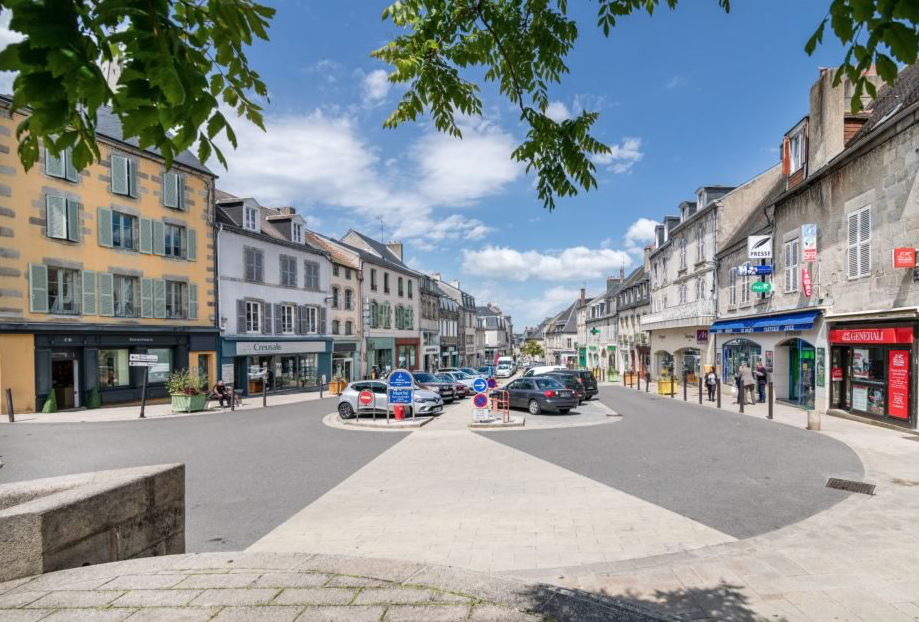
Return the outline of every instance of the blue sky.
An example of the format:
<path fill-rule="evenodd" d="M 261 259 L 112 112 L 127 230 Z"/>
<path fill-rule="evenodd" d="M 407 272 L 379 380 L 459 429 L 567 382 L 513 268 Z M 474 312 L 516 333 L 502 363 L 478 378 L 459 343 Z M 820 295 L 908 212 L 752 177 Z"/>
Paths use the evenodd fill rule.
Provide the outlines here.
<path fill-rule="evenodd" d="M 368 56 L 397 32 L 379 17 L 385 3 L 362 2 L 278 2 L 270 43 L 256 45 L 249 58 L 269 85 L 268 134 L 236 121 L 240 149 L 228 155 L 230 171 L 219 170 L 224 190 L 257 198 L 264 206 L 293 205 L 321 232 L 342 236 L 351 226 L 379 238 L 382 217 L 385 239 L 400 238 L 411 266 L 458 280 L 482 304 L 493 301 L 513 316 L 518 330 L 571 303 L 583 285 L 591 295 L 602 290 L 605 275 L 634 267 L 649 227 L 704 184 L 740 184 L 776 163 L 781 136 L 806 113 L 808 91 L 821 66 L 837 66 L 844 50 L 830 36 L 812 58 L 803 53 L 804 43 L 826 13 L 829 1 L 734 2 L 731 14 L 725 16 L 714 1 L 684 1 L 678 10 L 626 17 L 607 39 L 595 28 L 594 3 L 576 1 L 581 37 L 568 62 L 572 74 L 551 91 L 555 115 L 572 114 L 582 107 L 601 112 L 594 134 L 614 148 L 614 156 L 598 168 L 599 190 L 560 201 L 554 213 L 545 212 L 535 195 L 532 180 L 508 157 L 525 133 L 514 110 L 490 85 L 483 88 L 485 118 L 465 120 L 463 142 L 438 134 L 427 120 L 389 131 L 381 128 L 403 89 L 385 81 L 386 67 Z"/>

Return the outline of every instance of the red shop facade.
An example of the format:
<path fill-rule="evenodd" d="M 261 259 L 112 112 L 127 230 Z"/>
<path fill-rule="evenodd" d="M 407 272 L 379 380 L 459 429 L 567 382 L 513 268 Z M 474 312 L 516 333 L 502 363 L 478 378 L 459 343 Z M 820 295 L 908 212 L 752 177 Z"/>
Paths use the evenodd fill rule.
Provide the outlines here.
<path fill-rule="evenodd" d="M 888 324 L 851 326 L 835 324 L 830 327 L 828 338 L 830 349 L 829 371 L 831 408 L 912 428 L 916 428 L 916 331 L 915 324 Z"/>

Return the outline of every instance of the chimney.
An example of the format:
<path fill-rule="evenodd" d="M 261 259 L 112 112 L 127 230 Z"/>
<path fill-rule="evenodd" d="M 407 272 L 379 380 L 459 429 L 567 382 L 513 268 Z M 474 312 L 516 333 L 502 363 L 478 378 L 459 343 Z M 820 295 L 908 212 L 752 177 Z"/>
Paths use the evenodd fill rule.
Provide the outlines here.
<path fill-rule="evenodd" d="M 458 290 L 460 289 L 460 283 L 457 279 L 453 279 L 450 283 L 452 286 Z"/>
<path fill-rule="evenodd" d="M 616 286 L 617 282 L 622 280 L 620 276 L 620 280 L 613 276 L 609 276 L 606 281 L 606 286 L 607 292 L 611 290 Z"/>
<path fill-rule="evenodd" d="M 649 245 L 644 248 L 643 266 L 645 270 L 646 274 L 650 272 L 650 256 L 653 246 Z"/>
<path fill-rule="evenodd" d="M 585 304 L 586 295 L 586 291 L 584 287 L 583 286 L 580 290 L 580 304 L 583 305 Z"/>
<path fill-rule="evenodd" d="M 620 274 L 619 278 L 621 282 L 624 282 L 625 273 L 624 272 L 624 266 L 621 266 L 620 270 Z"/>
<path fill-rule="evenodd" d="M 393 240 L 395 241 L 390 241 L 387 245 L 387 247 L 391 252 L 397 256 L 400 261 L 404 260 L 403 259 L 403 245 L 401 241 L 397 241 Z"/>
<path fill-rule="evenodd" d="M 431 274 L 431 278 L 436 281 L 441 281 L 441 273 L 437 272 L 435 272 Z"/>
<path fill-rule="evenodd" d="M 293 216 L 296 212 L 296 210 L 292 207 L 287 206 L 289 207 L 284 207 L 278 208 L 278 212 L 282 215 L 288 215 Z"/>

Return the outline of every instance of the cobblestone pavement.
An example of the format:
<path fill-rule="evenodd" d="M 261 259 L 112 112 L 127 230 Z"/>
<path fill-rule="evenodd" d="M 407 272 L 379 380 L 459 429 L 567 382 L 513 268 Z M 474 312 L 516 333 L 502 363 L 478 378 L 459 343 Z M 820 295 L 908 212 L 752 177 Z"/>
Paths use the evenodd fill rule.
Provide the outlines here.
<path fill-rule="evenodd" d="M 662 619 L 634 606 L 549 586 L 530 585 L 510 580 L 443 567 L 369 559 L 291 554 L 235 554 L 213 553 L 152 558 L 74 569 L 0 584 L 0 622 L 76 621 L 95 622 L 307 622 L 419 621 L 516 622 L 558 620 L 639 622 Z"/>

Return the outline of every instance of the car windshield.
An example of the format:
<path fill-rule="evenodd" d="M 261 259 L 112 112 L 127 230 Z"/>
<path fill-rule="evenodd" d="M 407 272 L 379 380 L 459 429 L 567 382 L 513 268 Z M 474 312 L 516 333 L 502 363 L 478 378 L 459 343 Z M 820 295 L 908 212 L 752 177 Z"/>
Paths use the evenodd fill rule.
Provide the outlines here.
<path fill-rule="evenodd" d="M 471 378 L 470 374 L 463 372 L 453 372 L 453 374 L 456 378 L 461 379 L 467 379 Z"/>
<path fill-rule="evenodd" d="M 447 374 L 437 374 L 436 377 L 439 381 L 446 382 L 453 382 L 453 380 L 451 376 Z"/>
<path fill-rule="evenodd" d="M 461 367 L 460 372 L 466 374 L 476 374 L 476 370 L 475 370 L 471 368 L 462 368 Z"/>
<path fill-rule="evenodd" d="M 483 373 L 489 373 L 491 368 L 486 366 L 487 367 L 481 367 L 476 371 Z"/>
<path fill-rule="evenodd" d="M 422 383 L 438 382 L 438 379 L 434 375 L 426 373 L 419 373 L 417 372 L 413 374 L 416 381 Z"/>
<path fill-rule="evenodd" d="M 539 378 L 535 381 L 539 389 L 561 389 L 565 387 L 557 380 L 550 378 Z"/>

